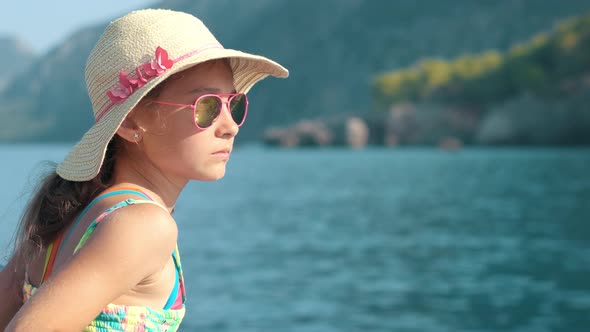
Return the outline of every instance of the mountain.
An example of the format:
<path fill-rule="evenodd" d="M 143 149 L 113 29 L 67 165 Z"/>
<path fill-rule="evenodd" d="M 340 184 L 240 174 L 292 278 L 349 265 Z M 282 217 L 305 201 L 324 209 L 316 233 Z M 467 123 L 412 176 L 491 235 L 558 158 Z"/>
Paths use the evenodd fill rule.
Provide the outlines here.
<path fill-rule="evenodd" d="M 92 122 L 90 103 L 86 94 L 84 79 L 84 68 L 87 55 L 105 27 L 81 29 L 69 37 L 67 41 L 52 49 L 47 53 L 40 57 L 23 72 L 8 82 L 0 97 L 0 140 L 12 142 L 17 141 L 73 141 L 79 138 Z"/>
<path fill-rule="evenodd" d="M 0 91 L 11 77 L 21 72 L 33 62 L 36 56 L 35 53 L 31 47 L 17 38 L 12 36 L 0 36 L 0 59 L 0 63 L 6 64 L 0 72 Z"/>
<path fill-rule="evenodd" d="M 509 0 L 487 1 L 457 0 L 449 1 L 427 0 L 418 1 L 336 0 L 313 1 L 263 0 L 248 2 L 233 0 L 166 0 L 153 6 L 190 12 L 200 18 L 226 47 L 262 54 L 279 62 L 290 70 L 291 76 L 287 80 L 267 79 L 250 92 L 251 110 L 247 124 L 241 129 L 240 140 L 259 139 L 266 127 L 291 123 L 299 119 L 348 112 L 364 113 L 371 109 L 371 83 L 374 77 L 383 72 L 411 66 L 424 57 L 453 58 L 464 54 L 493 49 L 505 51 L 515 43 L 528 39 L 536 33 L 549 30 L 561 19 L 590 10 L 590 2 L 578 0 Z M 107 23 L 82 29 L 62 44 L 57 46 L 10 82 L 0 97 L 0 140 L 76 140 L 92 123 L 90 105 L 85 94 L 83 71 L 86 58 Z M 33 122 L 21 130 L 14 130 L 19 124 Z"/>

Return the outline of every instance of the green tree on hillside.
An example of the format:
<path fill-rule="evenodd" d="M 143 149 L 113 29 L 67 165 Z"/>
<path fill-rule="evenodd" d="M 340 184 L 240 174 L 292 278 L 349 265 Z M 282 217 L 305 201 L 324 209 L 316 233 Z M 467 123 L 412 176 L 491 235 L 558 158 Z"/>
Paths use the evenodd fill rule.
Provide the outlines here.
<path fill-rule="evenodd" d="M 438 59 L 425 59 L 412 67 L 384 74 L 375 79 L 373 85 L 373 95 L 377 109 L 383 109 L 400 102 L 437 102 L 458 105 L 489 105 L 505 100 L 525 92 L 537 94 L 558 93 L 563 92 L 563 81 L 576 79 L 590 71 L 590 14 L 566 20 L 557 25 L 551 33 L 540 33 L 527 42 L 515 45 L 505 53 L 490 51 L 477 55 L 465 55 L 448 62 Z"/>

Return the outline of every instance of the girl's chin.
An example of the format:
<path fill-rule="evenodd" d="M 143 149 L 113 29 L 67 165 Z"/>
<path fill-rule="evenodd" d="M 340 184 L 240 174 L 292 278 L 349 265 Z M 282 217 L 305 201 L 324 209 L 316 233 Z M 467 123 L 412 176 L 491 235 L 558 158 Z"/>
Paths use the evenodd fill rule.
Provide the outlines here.
<path fill-rule="evenodd" d="M 217 169 L 206 173 L 201 173 L 197 176 L 192 178 L 194 179 L 192 180 L 201 181 L 209 181 L 207 182 L 215 181 L 219 180 L 224 177 L 225 173 L 225 166 L 222 168 Z"/>

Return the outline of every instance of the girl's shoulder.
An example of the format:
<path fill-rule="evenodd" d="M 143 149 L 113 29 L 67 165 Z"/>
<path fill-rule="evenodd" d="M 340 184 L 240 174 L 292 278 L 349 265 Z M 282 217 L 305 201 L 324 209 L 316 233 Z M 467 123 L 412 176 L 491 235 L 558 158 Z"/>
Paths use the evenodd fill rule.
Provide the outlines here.
<path fill-rule="evenodd" d="M 34 315 L 47 322 L 48 326 L 59 326 L 59 324 L 69 324 L 66 329 L 73 330 L 92 320 L 106 304 L 127 293 L 135 286 L 157 274 L 169 263 L 171 253 L 176 249 L 177 228 L 173 219 L 165 210 L 155 204 L 143 203 L 136 204 L 127 202 L 100 218 L 86 242 L 71 258 L 64 262 L 38 290 L 35 294 L 36 301 L 27 301 L 26 305 L 30 307 L 26 314 Z M 64 321 L 58 312 L 76 312 L 76 320 Z M 48 309 L 41 314 L 40 307 Z M 82 298 L 85 306 L 79 306 Z"/>
<path fill-rule="evenodd" d="M 118 241 L 122 238 L 129 238 L 140 239 L 146 242 L 153 240 L 157 240 L 164 247 L 168 247 L 173 248 L 168 253 L 172 251 L 176 244 L 178 229 L 176 223 L 168 211 L 162 206 L 155 202 L 146 200 L 127 199 L 114 205 L 105 211 L 92 222 L 96 225 L 95 236 L 100 236 L 105 241 Z"/>
<path fill-rule="evenodd" d="M 109 206 L 91 222 L 77 242 L 73 252 L 84 251 L 86 256 L 91 256 L 95 259 L 101 259 L 106 258 L 108 252 L 117 259 L 112 264 L 119 264 L 132 261 L 134 265 L 139 262 L 150 261 L 147 265 L 158 262 L 165 262 L 176 248 L 178 233 L 178 229 L 176 223 L 166 208 L 152 201 L 127 198 Z M 152 268 L 157 270 L 160 266 L 156 263 Z"/>

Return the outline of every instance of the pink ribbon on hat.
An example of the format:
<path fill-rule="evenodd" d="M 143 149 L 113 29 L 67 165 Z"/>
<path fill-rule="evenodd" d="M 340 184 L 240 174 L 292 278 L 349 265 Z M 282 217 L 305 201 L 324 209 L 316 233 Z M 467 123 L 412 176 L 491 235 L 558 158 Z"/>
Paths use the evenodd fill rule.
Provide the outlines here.
<path fill-rule="evenodd" d="M 218 43 L 211 43 L 181 56 L 175 59 L 171 60 L 166 50 L 159 46 L 156 49 L 154 59 L 140 65 L 134 69 L 136 77 L 131 77 L 122 70 L 119 73 L 119 80 L 112 89 L 108 90 L 106 93 L 111 102 L 95 115 L 95 122 L 97 122 L 116 104 L 122 103 L 138 89 L 144 86 L 149 80 L 161 75 L 173 67 L 175 63 L 197 54 L 208 49 L 215 48 L 219 48 L 223 49 L 222 45 Z"/>

